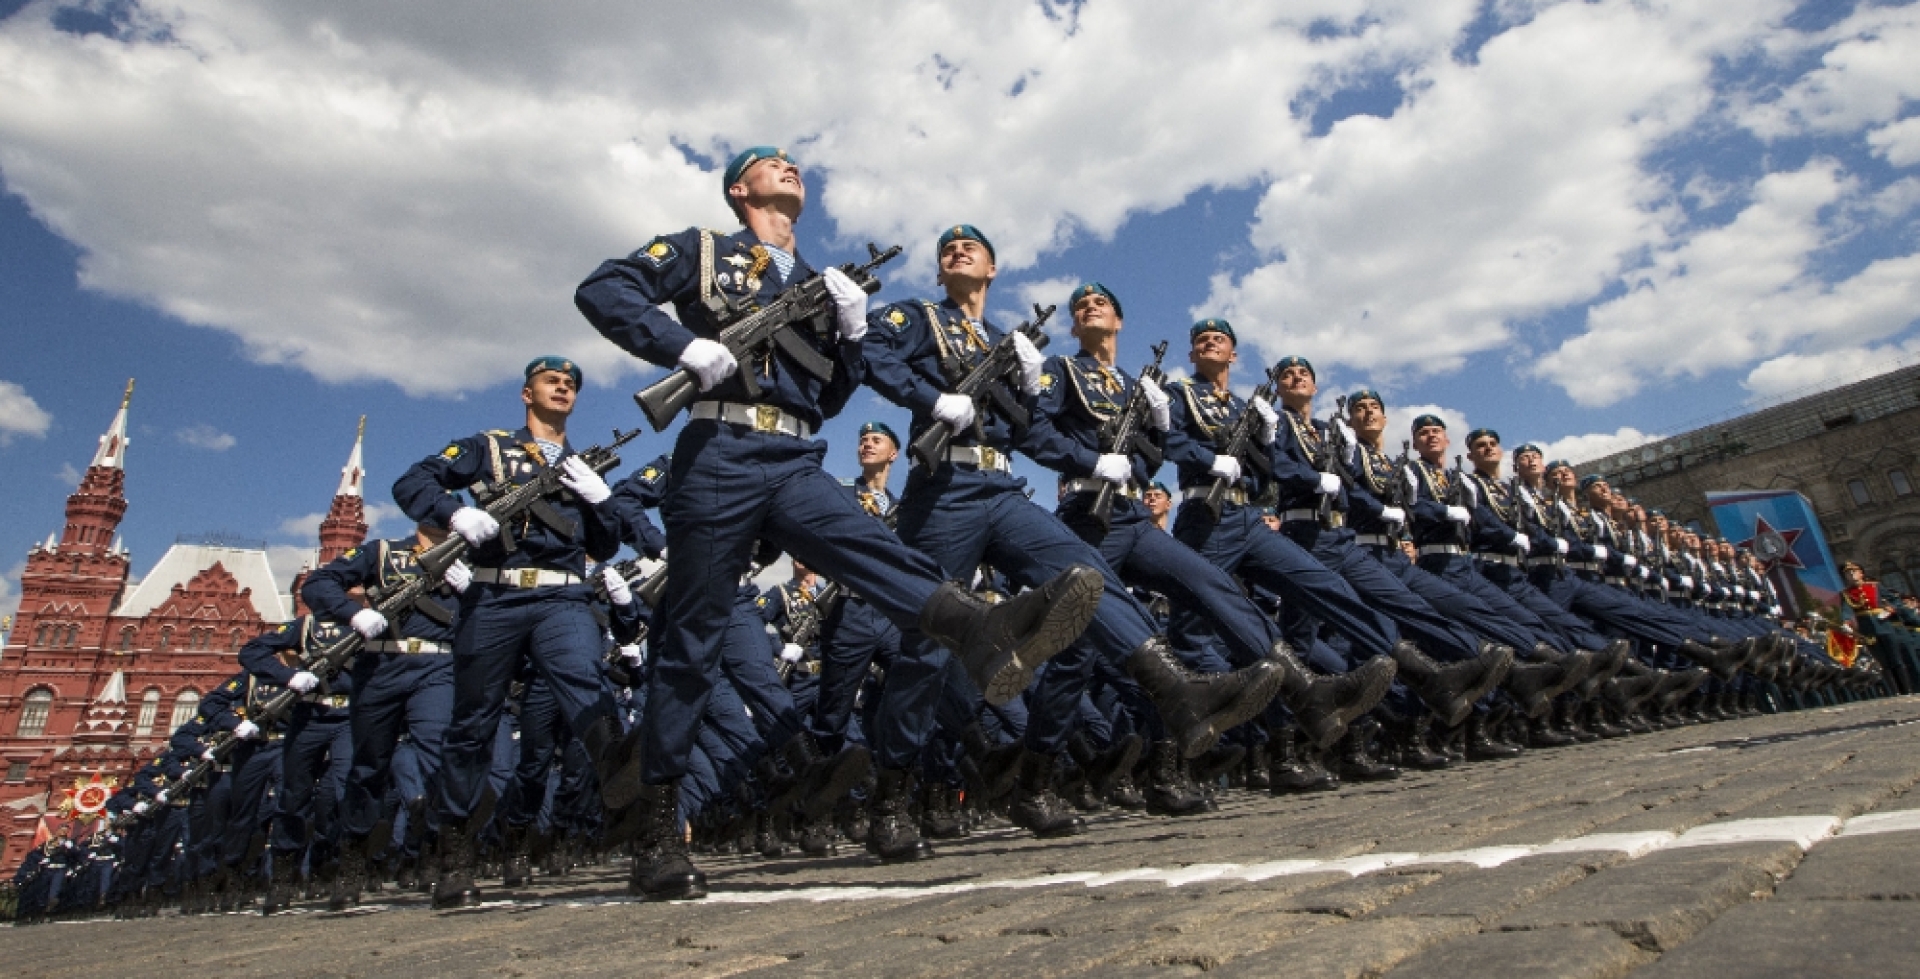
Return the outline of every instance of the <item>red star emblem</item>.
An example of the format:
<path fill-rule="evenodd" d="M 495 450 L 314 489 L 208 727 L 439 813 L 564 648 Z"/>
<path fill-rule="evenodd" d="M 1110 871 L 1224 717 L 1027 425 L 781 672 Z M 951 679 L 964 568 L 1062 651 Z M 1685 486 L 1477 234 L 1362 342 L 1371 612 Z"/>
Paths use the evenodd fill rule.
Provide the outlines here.
<path fill-rule="evenodd" d="M 1738 543 L 1738 547 L 1750 550 L 1762 563 L 1766 571 L 1778 566 L 1802 569 L 1806 568 L 1794 552 L 1793 546 L 1798 537 L 1804 533 L 1804 528 L 1782 530 L 1772 527 L 1763 516 L 1756 515 L 1753 536 Z"/>

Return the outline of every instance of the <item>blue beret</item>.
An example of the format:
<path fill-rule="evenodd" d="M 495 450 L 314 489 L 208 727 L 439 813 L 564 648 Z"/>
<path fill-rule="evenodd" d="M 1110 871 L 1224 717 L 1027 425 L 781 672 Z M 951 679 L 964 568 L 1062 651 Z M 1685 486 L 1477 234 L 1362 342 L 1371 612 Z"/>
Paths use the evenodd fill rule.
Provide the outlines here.
<path fill-rule="evenodd" d="M 1647 510 L 1647 514 L 1650 518 L 1655 517 L 1659 517 L 1664 518 L 1666 515 L 1663 510 L 1655 508 Z"/>
<path fill-rule="evenodd" d="M 1096 294 L 1104 296 L 1114 307 L 1116 314 L 1124 320 L 1124 313 L 1120 302 L 1112 292 L 1102 284 L 1096 281 L 1084 284 L 1077 288 L 1069 297 L 1069 310 L 1082 299 L 1088 296 Z"/>
<path fill-rule="evenodd" d="M 1482 427 L 1470 431 L 1466 440 L 1468 446 L 1470 446 L 1477 440 L 1482 437 L 1491 437 L 1497 443 L 1501 442 L 1499 434 L 1496 431 L 1489 428 Z"/>
<path fill-rule="evenodd" d="M 1317 374 L 1309 361 L 1302 357 L 1296 356 L 1289 356 L 1278 361 L 1274 368 L 1275 374 L 1291 367 L 1303 367 L 1317 382 Z"/>
<path fill-rule="evenodd" d="M 734 157 L 723 173 L 722 192 L 739 182 L 744 173 L 753 163 L 766 159 L 780 159 L 797 163 L 780 148 L 769 146 L 756 146 L 745 150 Z"/>
<path fill-rule="evenodd" d="M 1224 319 L 1208 318 L 1195 323 L 1190 329 L 1189 337 L 1191 342 L 1197 339 L 1201 334 L 1209 332 L 1216 332 L 1224 335 L 1237 346 L 1237 337 L 1230 323 Z"/>
<path fill-rule="evenodd" d="M 990 259 L 997 261 L 997 255 L 991 242 L 975 226 L 968 224 L 960 224 L 952 227 L 945 231 L 938 239 L 937 248 L 943 250 L 945 245 L 952 241 L 959 240 L 970 240 L 978 242 L 988 251 Z"/>
<path fill-rule="evenodd" d="M 1548 463 L 1545 471 L 1549 473 L 1557 469 L 1564 468 L 1570 469 L 1573 468 L 1570 462 L 1563 459 L 1561 460 L 1554 460 Z"/>
<path fill-rule="evenodd" d="M 1436 426 L 1445 431 L 1447 425 L 1439 416 L 1432 414 L 1422 414 L 1413 419 L 1411 429 L 1412 433 L 1417 433 L 1425 427 Z"/>
<path fill-rule="evenodd" d="M 1594 484 L 1604 482 L 1603 477 L 1597 474 L 1591 474 L 1581 478 L 1578 485 L 1583 491 Z"/>
<path fill-rule="evenodd" d="M 1529 442 L 1521 445 L 1514 451 L 1514 455 L 1530 452 L 1540 455 L 1544 458 L 1544 450 L 1537 444 Z"/>
<path fill-rule="evenodd" d="M 896 433 L 885 423 L 877 421 L 870 421 L 859 427 L 859 436 L 864 437 L 865 435 L 877 433 L 883 435 L 892 440 L 897 449 L 900 445 L 900 440 Z"/>
<path fill-rule="evenodd" d="M 525 366 L 524 378 L 530 381 L 535 374 L 544 371 L 555 371 L 567 374 L 572 378 L 577 389 L 582 383 L 582 375 L 578 366 L 569 359 L 552 355 L 546 355 L 534 359 Z"/>
<path fill-rule="evenodd" d="M 1385 406 L 1384 400 L 1377 391 L 1370 389 L 1360 389 L 1349 395 L 1347 401 L 1350 406 L 1362 400 L 1372 400 L 1384 410 Z"/>
<path fill-rule="evenodd" d="M 1156 480 L 1149 485 L 1149 491 L 1157 491 L 1170 497 L 1173 495 L 1164 482 Z"/>

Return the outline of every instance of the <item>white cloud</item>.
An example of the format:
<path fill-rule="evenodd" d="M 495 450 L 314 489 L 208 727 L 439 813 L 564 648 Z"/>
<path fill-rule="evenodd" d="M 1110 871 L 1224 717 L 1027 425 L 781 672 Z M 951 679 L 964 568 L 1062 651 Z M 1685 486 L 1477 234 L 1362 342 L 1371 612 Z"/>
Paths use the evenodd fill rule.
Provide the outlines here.
<path fill-rule="evenodd" d="M 11 616 L 17 614 L 21 596 L 20 581 L 25 565 L 24 560 L 16 563 L 4 573 L 0 573 L 0 616 Z"/>
<path fill-rule="evenodd" d="M 50 427 L 52 416 L 37 404 L 22 386 L 14 382 L 0 381 L 0 446 L 10 445 L 15 437 L 43 438 Z"/>
<path fill-rule="evenodd" d="M 70 462 L 64 462 L 54 476 L 58 481 L 71 488 L 77 488 L 82 478 L 82 473 Z"/>
<path fill-rule="evenodd" d="M 1821 215 L 1858 193 L 1858 187 L 1833 160 L 1816 158 L 1800 170 L 1766 175 L 1753 190 L 1753 202 L 1726 226 L 1704 230 L 1653 256 L 1649 264 L 1626 275 L 1627 293 L 1589 309 L 1585 330 L 1537 362 L 1537 373 L 1561 385 L 1576 402 L 1589 406 L 1608 405 L 1633 394 L 1651 379 L 1701 375 L 1779 354 L 1792 345 L 1818 340 L 1874 341 L 1905 329 L 1920 312 L 1920 253 L 1875 260 L 1850 277 L 1830 284 L 1810 269 L 1815 256 L 1832 241 Z"/>
<path fill-rule="evenodd" d="M 1622 427 L 1612 433 L 1597 433 L 1573 435 L 1550 441 L 1539 442 L 1547 460 L 1566 460 L 1576 464 L 1635 447 L 1661 437 L 1630 427 Z"/>
<path fill-rule="evenodd" d="M 1037 304 L 1043 309 L 1049 306 L 1057 306 L 1044 329 L 1047 334 L 1056 340 L 1069 336 L 1072 324 L 1071 315 L 1067 308 L 1067 297 L 1083 281 L 1073 277 L 1061 276 L 1018 283 L 1012 291 L 1020 305 L 1018 310 L 1002 314 L 1008 326 L 1028 321 L 1033 315 L 1032 308 Z"/>
<path fill-rule="evenodd" d="M 1840 347 L 1808 354 L 1792 353 L 1773 358 L 1757 365 L 1742 383 L 1758 398 L 1773 401 L 1785 400 L 1896 370 L 1909 365 L 1920 352 L 1920 342 L 1910 341 L 1897 345 Z"/>
<path fill-rule="evenodd" d="M 363 502 L 363 517 L 368 525 L 368 537 L 386 536 L 391 532 L 396 534 L 412 525 L 398 506 L 389 503 Z M 279 537 L 308 542 L 317 540 L 320 526 L 326 516 L 326 511 L 317 511 L 283 519 L 275 528 L 275 532 Z"/>
<path fill-rule="evenodd" d="M 177 441 L 191 447 L 214 452 L 223 452 L 237 444 L 237 440 L 233 435 L 222 432 L 208 424 L 202 423 L 177 430 L 174 434 Z"/>
<path fill-rule="evenodd" d="M 1412 420 L 1424 414 L 1435 414 L 1444 422 L 1454 451 L 1465 452 L 1465 435 L 1473 429 L 1463 411 L 1434 404 L 1396 405 L 1389 409 L 1388 427 L 1383 435 L 1384 444 L 1394 448 L 1398 442 L 1410 439 Z"/>
<path fill-rule="evenodd" d="M 1455 370 L 1472 354 L 1514 344 L 1513 324 L 1599 294 L 1627 257 L 1665 240 L 1674 215 L 1666 182 L 1643 169 L 1643 159 L 1661 140 L 1691 124 L 1712 105 L 1709 81 L 1715 58 L 1761 30 L 1776 3 L 1709 8 L 1696 4 L 1571 4 L 1553 7 L 1483 45 L 1476 65 L 1440 58 L 1400 74 L 1409 100 L 1389 119 L 1361 115 L 1341 121 L 1296 159 L 1277 162 L 1275 179 L 1259 205 L 1252 243 L 1275 260 L 1240 277 L 1218 275 L 1202 310 L 1232 319 L 1241 333 L 1269 353 L 1298 353 L 1330 368 L 1344 363 L 1370 372 L 1384 385 L 1400 372 L 1423 374 Z"/>
<path fill-rule="evenodd" d="M 319 527 L 325 516 L 325 512 L 314 512 L 308 514 L 287 518 L 276 527 L 276 533 L 284 537 L 305 540 L 311 540 L 317 537 Z"/>
<path fill-rule="evenodd" d="M 274 544 L 267 547 L 266 554 L 270 569 L 279 588 L 286 590 L 291 588 L 293 580 L 300 571 L 314 567 L 318 556 L 317 548 L 311 546 Z"/>
<path fill-rule="evenodd" d="M 1819 66 L 1803 74 L 1779 91 L 1777 97 L 1743 107 L 1736 118 L 1762 138 L 1775 139 L 1814 133 L 1852 133 L 1868 126 L 1867 141 L 1897 165 L 1909 165 L 1920 150 L 1920 131 L 1911 120 L 1888 127 L 1920 93 L 1920 12 L 1914 5 L 1884 6 L 1861 4 L 1854 13 L 1828 30 L 1810 35 L 1782 34 L 1775 39 L 1773 54 L 1784 60 L 1824 47 Z"/>

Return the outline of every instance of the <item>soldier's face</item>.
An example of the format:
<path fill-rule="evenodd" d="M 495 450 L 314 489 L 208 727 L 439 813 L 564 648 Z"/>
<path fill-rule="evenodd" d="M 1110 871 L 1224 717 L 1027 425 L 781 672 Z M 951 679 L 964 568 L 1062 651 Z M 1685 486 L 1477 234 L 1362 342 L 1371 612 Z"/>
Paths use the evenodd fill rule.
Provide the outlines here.
<path fill-rule="evenodd" d="M 891 464 L 897 457 L 898 451 L 892 439 L 878 432 L 871 432 L 861 436 L 857 447 L 858 460 L 862 466 L 867 466 Z"/>
<path fill-rule="evenodd" d="M 1234 343 L 1226 334 L 1209 329 L 1194 337 L 1191 342 L 1190 360 L 1200 372 L 1210 374 L 1237 362 L 1237 354 Z"/>
<path fill-rule="evenodd" d="M 943 286 L 965 284 L 991 283 L 997 273 L 997 267 L 984 246 L 972 239 L 955 239 L 942 246 L 938 258 L 939 273 L 936 280 Z"/>
<path fill-rule="evenodd" d="M 804 207 L 806 193 L 799 167 L 791 161 L 778 158 L 768 158 L 756 162 L 749 166 L 738 182 L 728 189 L 728 195 L 738 203 L 749 203 L 764 207 L 776 201 L 788 201 L 799 207 Z"/>
<path fill-rule="evenodd" d="M 1348 403 L 1348 420 L 1350 425 L 1359 436 L 1370 441 L 1375 439 L 1384 432 L 1387 422 L 1387 416 L 1383 407 L 1371 398 L 1365 398 Z"/>
<path fill-rule="evenodd" d="M 1597 482 L 1588 487 L 1586 494 L 1589 508 L 1597 510 L 1605 510 L 1609 508 L 1611 501 L 1610 487 L 1605 482 Z"/>
<path fill-rule="evenodd" d="M 1553 470 L 1548 475 L 1549 481 L 1558 489 L 1574 488 L 1577 484 L 1577 479 L 1573 471 L 1568 468 L 1562 467 Z"/>
<path fill-rule="evenodd" d="M 1468 453 L 1470 458 L 1477 468 L 1486 471 L 1497 472 L 1503 457 L 1503 450 L 1498 441 L 1488 436 L 1483 436 L 1470 444 Z"/>
<path fill-rule="evenodd" d="M 1447 450 L 1451 444 L 1446 429 L 1436 425 L 1427 425 L 1414 432 L 1413 439 L 1416 450 L 1425 461 L 1431 464 L 1437 463 L 1444 459 Z"/>
<path fill-rule="evenodd" d="M 1094 293 L 1083 297 L 1072 305 L 1071 312 L 1074 323 L 1074 332 L 1077 337 L 1082 333 L 1097 334 L 1115 334 L 1122 329 L 1122 321 L 1110 300 L 1104 295 Z"/>
<path fill-rule="evenodd" d="M 571 375 L 560 371 L 542 371 L 529 378 L 523 389 L 523 403 L 530 407 L 546 412 L 564 416 L 570 414 L 573 409 L 577 392 Z"/>
<path fill-rule="evenodd" d="M 1263 523 L 1271 530 L 1277 532 L 1281 529 L 1282 524 L 1278 516 L 1270 514 L 1264 514 L 1262 517 Z"/>
<path fill-rule="evenodd" d="M 1513 458 L 1513 466 L 1516 474 L 1526 481 L 1534 482 L 1543 474 L 1544 466 L 1544 459 L 1539 453 L 1528 451 L 1522 451 Z"/>
<path fill-rule="evenodd" d="M 1317 382 L 1311 370 L 1303 366 L 1293 365 L 1282 370 L 1277 377 L 1278 385 L 1283 396 L 1289 401 L 1310 401 L 1317 393 Z"/>
<path fill-rule="evenodd" d="M 1150 490 L 1143 496 L 1143 501 L 1150 513 L 1156 517 L 1164 515 L 1171 509 L 1171 497 L 1166 493 L 1156 490 Z"/>

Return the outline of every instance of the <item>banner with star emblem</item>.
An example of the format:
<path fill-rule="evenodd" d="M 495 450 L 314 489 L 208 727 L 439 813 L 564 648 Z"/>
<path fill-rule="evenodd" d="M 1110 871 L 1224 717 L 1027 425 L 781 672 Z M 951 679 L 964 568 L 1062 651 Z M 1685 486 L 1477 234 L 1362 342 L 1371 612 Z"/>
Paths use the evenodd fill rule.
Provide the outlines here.
<path fill-rule="evenodd" d="M 1843 582 L 1811 503 L 1801 494 L 1788 490 L 1709 492 L 1705 496 L 1721 535 L 1756 556 L 1789 606 L 1787 610 L 1791 615 L 1822 614 L 1832 618 L 1843 617 Z"/>

